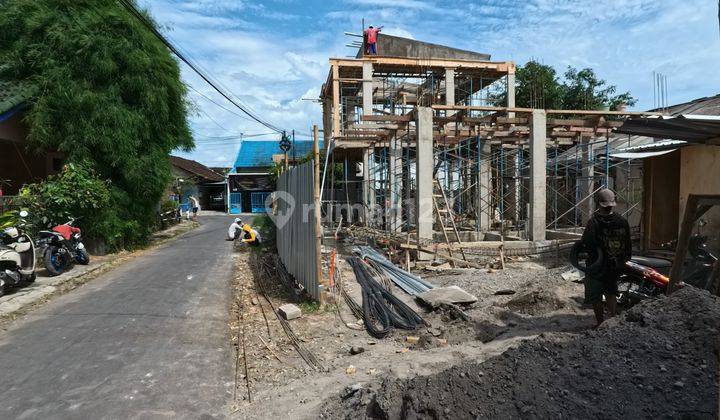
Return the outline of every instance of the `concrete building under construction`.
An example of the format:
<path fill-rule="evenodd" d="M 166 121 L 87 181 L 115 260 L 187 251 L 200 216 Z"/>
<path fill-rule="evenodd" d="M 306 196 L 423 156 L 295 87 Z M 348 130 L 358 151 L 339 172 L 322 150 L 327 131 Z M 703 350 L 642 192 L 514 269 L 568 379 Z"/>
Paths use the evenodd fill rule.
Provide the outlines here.
<path fill-rule="evenodd" d="M 665 109 L 643 112 L 592 110 L 558 110 L 515 107 L 515 63 L 493 60 L 489 54 L 476 53 L 382 34 L 378 40 L 378 56 L 364 56 L 361 49 L 356 58 L 331 58 L 327 80 L 322 87 L 324 145 L 328 155 L 322 194 L 324 220 L 335 227 L 339 221 L 365 226 L 414 250 L 436 243 L 452 249 L 457 242 L 501 242 L 507 246 L 542 246 L 546 240 L 575 238 L 593 211 L 593 193 L 606 186 L 616 191 L 620 209 L 639 234 L 643 225 L 644 181 L 642 160 L 614 156 L 619 153 L 628 153 L 639 147 L 655 147 L 663 138 L 678 139 L 678 134 L 641 130 L 645 125 L 689 119 Z M 718 133 L 706 128 L 705 135 L 687 139 L 682 143 L 708 145 L 708 153 L 717 154 Z M 717 129 L 717 117 L 709 116 L 704 123 Z M 665 142 L 665 151 L 680 146 Z"/>

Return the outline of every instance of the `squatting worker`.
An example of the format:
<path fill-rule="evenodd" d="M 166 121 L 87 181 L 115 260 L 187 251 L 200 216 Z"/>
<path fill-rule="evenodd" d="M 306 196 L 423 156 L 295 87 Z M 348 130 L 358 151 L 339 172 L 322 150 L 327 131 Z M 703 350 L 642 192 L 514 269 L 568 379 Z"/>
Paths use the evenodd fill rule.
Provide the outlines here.
<path fill-rule="evenodd" d="M 618 290 L 618 281 L 625 263 L 631 258 L 632 248 L 629 225 L 625 218 L 612 211 L 616 205 L 615 195 L 610 189 L 602 189 L 596 195 L 598 209 L 589 220 L 582 236 L 583 243 L 590 249 L 600 248 L 604 264 L 598 272 L 585 275 L 585 304 L 592 304 L 598 327 L 604 320 L 603 296 L 605 296 L 609 317 L 616 316 L 616 297 Z"/>
<path fill-rule="evenodd" d="M 249 224 L 244 224 L 242 228 L 243 232 L 243 237 L 242 242 L 244 242 L 251 246 L 259 246 L 261 241 L 260 235 L 256 230 L 251 228 Z"/>
<path fill-rule="evenodd" d="M 192 209 L 193 217 L 193 219 L 196 219 L 199 211 L 200 203 L 199 205 L 199 200 L 193 195 L 192 194 L 189 198 Z"/>
<path fill-rule="evenodd" d="M 377 55 L 377 45 L 376 47 L 378 33 L 382 31 L 383 25 L 378 28 L 374 28 L 373 26 L 369 26 L 369 28 L 365 30 L 366 46 L 365 50 L 366 54 Z"/>
<path fill-rule="evenodd" d="M 239 218 L 235 218 L 232 224 L 229 226 L 227 240 L 229 241 L 233 241 L 239 237 L 242 231 L 242 228 L 243 224 L 241 219 Z"/>

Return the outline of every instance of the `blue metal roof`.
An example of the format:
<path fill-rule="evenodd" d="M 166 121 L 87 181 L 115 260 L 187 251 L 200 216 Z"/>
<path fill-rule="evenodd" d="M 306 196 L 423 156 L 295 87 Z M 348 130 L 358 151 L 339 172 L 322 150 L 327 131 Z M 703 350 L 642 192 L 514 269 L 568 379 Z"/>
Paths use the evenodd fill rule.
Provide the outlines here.
<path fill-rule="evenodd" d="M 234 164 L 233 172 L 238 168 L 265 168 L 271 166 L 273 162 L 271 157 L 275 154 L 282 154 L 283 152 L 279 146 L 279 140 L 244 140 L 241 144 L 237 157 Z M 303 140 L 295 139 L 294 152 L 297 159 L 303 157 L 313 150 L 313 142 L 309 140 Z M 288 152 L 289 156 L 294 156 L 292 147 Z M 322 139 L 319 146 L 322 150 Z"/>

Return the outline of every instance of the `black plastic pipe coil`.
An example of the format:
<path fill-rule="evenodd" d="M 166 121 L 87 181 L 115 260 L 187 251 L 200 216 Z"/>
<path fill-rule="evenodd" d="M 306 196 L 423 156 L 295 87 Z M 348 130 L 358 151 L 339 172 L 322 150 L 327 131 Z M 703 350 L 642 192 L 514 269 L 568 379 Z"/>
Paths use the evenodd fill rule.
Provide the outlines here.
<path fill-rule="evenodd" d="M 395 328 L 410 330 L 416 329 L 419 325 L 427 325 L 423 319 L 413 310 L 380 284 L 371 274 L 365 262 L 356 257 L 351 257 L 347 261 L 352 267 L 358 282 L 362 290 L 362 302 L 364 323 L 369 334 L 376 338 L 382 338 L 386 336 Z"/>

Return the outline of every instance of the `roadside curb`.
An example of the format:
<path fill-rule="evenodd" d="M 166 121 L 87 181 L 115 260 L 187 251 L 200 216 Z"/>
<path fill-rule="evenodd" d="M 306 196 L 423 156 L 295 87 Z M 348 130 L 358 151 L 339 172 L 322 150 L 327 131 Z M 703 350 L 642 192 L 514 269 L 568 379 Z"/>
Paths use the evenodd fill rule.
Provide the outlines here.
<path fill-rule="evenodd" d="M 79 266 L 69 272 L 57 277 L 44 278 L 31 285 L 26 286 L 9 295 L 0 297 L 0 326 L 29 312 L 36 307 L 50 300 L 52 297 L 66 293 L 95 278 L 107 271 L 161 246 L 200 226 L 196 221 L 186 224 L 177 225 L 163 231 L 155 233 L 148 246 L 131 252 L 125 251 L 100 257 L 107 260 L 81 271 Z"/>

